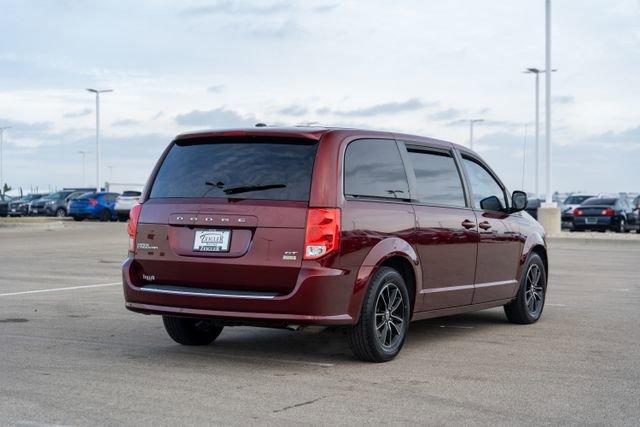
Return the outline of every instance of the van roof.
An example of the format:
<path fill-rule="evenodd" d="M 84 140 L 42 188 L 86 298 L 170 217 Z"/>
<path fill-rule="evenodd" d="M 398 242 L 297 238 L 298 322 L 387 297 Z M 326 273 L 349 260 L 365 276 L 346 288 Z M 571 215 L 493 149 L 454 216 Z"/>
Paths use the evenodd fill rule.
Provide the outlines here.
<path fill-rule="evenodd" d="M 463 151 L 469 151 L 466 147 L 446 141 L 433 138 L 394 132 L 369 130 L 354 128 L 347 128 L 323 126 L 309 126 L 275 127 L 265 126 L 263 127 L 237 128 L 214 130 L 203 130 L 184 133 L 178 135 L 175 140 L 216 137 L 249 136 L 264 136 L 298 138 L 319 140 L 325 135 L 331 133 L 342 134 L 343 137 L 357 136 L 368 137 L 380 137 L 396 139 L 406 139 L 412 141 L 432 143 L 448 146 L 455 146 Z"/>

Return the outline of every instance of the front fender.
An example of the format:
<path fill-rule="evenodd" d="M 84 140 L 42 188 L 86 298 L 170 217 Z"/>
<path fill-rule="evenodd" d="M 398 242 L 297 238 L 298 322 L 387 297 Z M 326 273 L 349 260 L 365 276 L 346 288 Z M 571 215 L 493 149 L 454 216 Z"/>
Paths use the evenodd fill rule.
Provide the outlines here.
<path fill-rule="evenodd" d="M 542 247 L 546 254 L 546 243 L 545 238 L 543 234 L 537 231 L 536 231 L 529 234 L 526 239 L 524 243 L 520 260 L 520 263 L 518 267 L 518 273 L 517 277 L 520 278 L 522 275 L 523 270 L 530 255 L 534 248 L 538 247 Z M 548 271 L 546 273 L 548 276 Z"/>
<path fill-rule="evenodd" d="M 406 260 L 411 265 L 415 279 L 414 294 L 414 302 L 419 303 L 418 297 L 422 288 L 422 274 L 418 256 L 415 250 L 409 243 L 402 239 L 395 237 L 391 237 L 382 240 L 375 245 L 369 252 L 365 258 L 357 274 L 349 309 L 349 313 L 356 322 L 359 318 L 364 298 L 371 278 L 385 261 L 393 257 L 400 257 Z"/>

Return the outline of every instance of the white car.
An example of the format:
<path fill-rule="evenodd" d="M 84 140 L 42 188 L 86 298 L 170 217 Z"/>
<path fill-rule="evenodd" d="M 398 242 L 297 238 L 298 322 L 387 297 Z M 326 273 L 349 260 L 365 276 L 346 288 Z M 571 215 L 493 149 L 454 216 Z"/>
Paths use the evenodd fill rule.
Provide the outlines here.
<path fill-rule="evenodd" d="M 141 191 L 124 191 L 121 195 L 117 197 L 115 204 L 115 210 L 119 220 L 122 221 L 126 221 L 129 217 L 129 213 L 131 208 L 138 202 L 141 195 Z"/>

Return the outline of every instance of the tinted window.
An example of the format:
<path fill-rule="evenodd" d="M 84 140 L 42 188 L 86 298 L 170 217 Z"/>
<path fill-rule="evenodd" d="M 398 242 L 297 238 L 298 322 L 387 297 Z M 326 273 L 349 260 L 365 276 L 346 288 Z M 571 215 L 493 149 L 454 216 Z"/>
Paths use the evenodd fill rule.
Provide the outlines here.
<path fill-rule="evenodd" d="M 79 197 L 79 199 L 89 199 L 94 198 L 96 197 L 96 193 L 86 193 Z"/>
<path fill-rule="evenodd" d="M 132 197 L 141 196 L 141 192 L 137 191 L 124 191 L 122 194 L 123 197 Z"/>
<path fill-rule="evenodd" d="M 397 145 L 394 140 L 371 139 L 373 140 L 357 140 L 348 145 L 345 156 L 345 195 L 356 196 L 406 199 L 410 198 L 407 178 Z"/>
<path fill-rule="evenodd" d="M 313 164 L 317 145 L 315 141 L 289 139 L 249 138 L 221 138 L 179 141 L 174 144 L 162 164 L 155 179 L 150 196 L 152 198 L 167 197 L 196 197 L 308 201 Z"/>
<path fill-rule="evenodd" d="M 616 203 L 617 199 L 615 198 L 593 198 L 586 200 L 583 204 L 584 206 L 595 205 L 599 205 L 612 206 Z"/>
<path fill-rule="evenodd" d="M 449 154 L 436 152 L 428 152 L 413 150 L 409 149 L 409 157 L 416 177 L 417 193 L 417 197 L 421 203 L 464 207 L 466 204 L 462 184 L 458 170 L 454 160 Z"/>
<path fill-rule="evenodd" d="M 567 198 L 564 203 L 567 204 L 580 204 L 592 196 L 571 196 Z"/>
<path fill-rule="evenodd" d="M 502 189 L 498 183 L 486 169 L 478 163 L 464 157 L 463 162 L 469 178 L 475 206 L 485 210 L 497 210 L 490 207 L 492 202 L 489 198 L 495 197 L 499 203 L 499 209 L 506 209 L 506 204 L 505 195 Z"/>

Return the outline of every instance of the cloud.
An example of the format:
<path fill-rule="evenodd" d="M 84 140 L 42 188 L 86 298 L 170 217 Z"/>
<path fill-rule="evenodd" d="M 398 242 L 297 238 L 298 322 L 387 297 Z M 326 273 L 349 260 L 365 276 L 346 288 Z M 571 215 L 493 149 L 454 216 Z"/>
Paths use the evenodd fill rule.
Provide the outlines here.
<path fill-rule="evenodd" d="M 576 99 L 572 96 L 568 95 L 557 95 L 559 96 L 555 96 L 552 98 L 554 103 L 563 104 L 570 104 L 574 102 L 575 100 Z"/>
<path fill-rule="evenodd" d="M 219 93 L 223 91 L 224 89 L 224 85 L 212 85 L 207 88 L 207 91 L 213 93 Z"/>
<path fill-rule="evenodd" d="M 335 4 L 330 4 L 322 5 L 315 7 L 312 9 L 314 12 L 321 13 L 327 13 L 332 11 L 339 7 L 339 3 L 333 3 Z"/>
<path fill-rule="evenodd" d="M 457 109 L 451 108 L 448 109 L 436 112 L 430 115 L 430 118 L 434 120 L 450 120 L 454 119 L 458 117 L 462 114 L 462 111 Z"/>
<path fill-rule="evenodd" d="M 248 15 L 270 15 L 284 12 L 290 9 L 290 5 L 283 2 L 274 3 L 264 6 L 260 6 L 244 2 L 225 0 L 218 0 L 211 4 L 186 8 L 182 10 L 181 15 L 191 17 L 196 17 L 208 15 L 237 15 L 241 14 Z"/>
<path fill-rule="evenodd" d="M 112 126 L 131 126 L 136 125 L 140 123 L 140 121 L 131 119 L 120 119 L 122 120 L 117 120 L 113 122 L 112 121 Z"/>
<path fill-rule="evenodd" d="M 77 111 L 70 112 L 63 114 L 63 117 L 68 118 L 75 118 L 87 116 L 93 112 L 93 110 L 89 108 L 84 108 L 84 109 Z"/>
<path fill-rule="evenodd" d="M 413 98 L 400 102 L 391 102 L 378 104 L 368 107 L 359 108 L 350 110 L 332 110 L 325 108 L 317 109 L 317 114 L 326 114 L 328 113 L 340 116 L 353 117 L 367 117 L 385 114 L 393 114 L 414 111 L 430 106 L 435 105 L 435 103 L 426 104 L 417 98 Z"/>
<path fill-rule="evenodd" d="M 635 127 L 627 129 L 619 132 L 611 131 L 589 137 L 589 141 L 596 142 L 607 143 L 640 144 L 640 126 Z"/>
<path fill-rule="evenodd" d="M 213 110 L 194 110 L 190 112 L 176 116 L 175 121 L 178 125 L 191 127 L 204 126 L 215 128 L 234 127 L 253 126 L 258 120 L 252 116 L 245 117 L 235 111 L 221 107 Z"/>
<path fill-rule="evenodd" d="M 285 115 L 292 116 L 301 116 L 307 114 L 308 110 L 307 108 L 301 105 L 293 104 L 282 108 L 278 110 L 278 113 Z"/>

